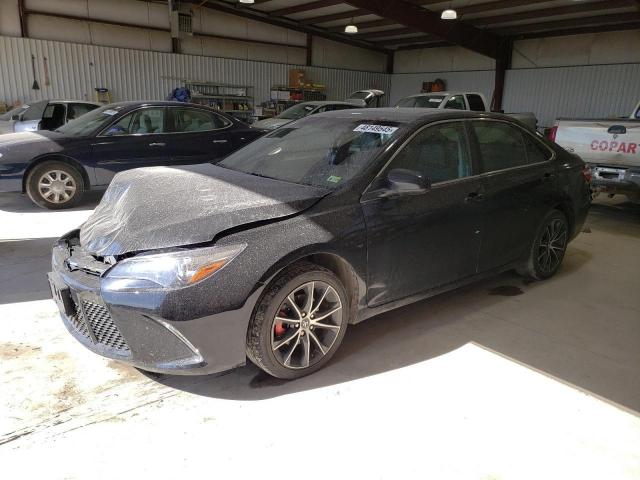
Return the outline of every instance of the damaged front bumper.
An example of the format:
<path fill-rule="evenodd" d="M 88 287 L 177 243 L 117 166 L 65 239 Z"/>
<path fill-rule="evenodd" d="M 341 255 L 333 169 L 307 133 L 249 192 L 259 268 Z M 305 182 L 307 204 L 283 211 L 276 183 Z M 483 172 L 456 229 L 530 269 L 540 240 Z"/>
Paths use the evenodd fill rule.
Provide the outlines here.
<path fill-rule="evenodd" d="M 83 253 L 79 246 L 72 247 L 64 236 L 52 250 L 52 272 L 48 274 L 52 296 L 58 306 L 65 326 L 74 337 L 89 349 L 103 356 L 125 362 L 141 369 L 160 373 L 179 374 L 207 374 L 220 372 L 242 365 L 246 362 L 245 347 L 246 330 L 252 310 L 261 290 L 256 290 L 240 308 L 192 318 L 189 313 L 190 287 L 177 292 L 153 291 L 119 292 L 110 288 L 107 274 L 111 266 Z M 170 319 L 164 314 L 171 310 Z M 184 308 L 179 304 L 184 299 Z"/>

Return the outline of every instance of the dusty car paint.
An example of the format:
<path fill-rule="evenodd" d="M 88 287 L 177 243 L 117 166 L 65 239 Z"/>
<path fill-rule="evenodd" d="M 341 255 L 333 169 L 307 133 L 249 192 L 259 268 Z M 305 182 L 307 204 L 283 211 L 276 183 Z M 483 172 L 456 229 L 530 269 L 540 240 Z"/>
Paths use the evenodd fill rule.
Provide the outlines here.
<path fill-rule="evenodd" d="M 425 113 L 415 109 L 377 109 L 357 118 L 364 126 L 387 121 L 402 122 L 395 136 L 352 180 L 330 191 L 257 177 L 211 168 L 174 172 L 176 177 L 200 175 L 195 190 L 188 185 L 173 190 L 183 193 L 186 207 L 176 206 L 177 196 L 147 198 L 152 187 L 162 193 L 172 177 L 167 168 L 126 173 L 112 185 L 113 190 L 82 229 L 61 238 L 53 252 L 53 271 L 50 275 L 54 296 L 70 287 L 70 306 L 58 297 L 65 324 L 72 334 L 93 351 L 153 371 L 195 374 L 218 372 L 245 363 L 246 327 L 263 289 L 281 270 L 303 258 L 340 269 L 352 292 L 349 321 L 354 324 L 368 317 L 520 265 L 537 223 L 549 208 L 562 208 L 570 219 L 570 235 L 573 239 L 583 224 L 589 205 L 588 187 L 580 175 L 584 162 L 543 139 L 538 140 L 554 153 L 553 160 L 531 169 L 537 176 L 519 204 L 516 181 L 526 183 L 515 169 L 496 175 L 475 175 L 455 184 L 453 190 L 433 186 L 424 196 L 408 196 L 391 199 L 378 188 L 380 171 L 416 130 L 433 122 L 485 119 L 510 122 L 502 115 L 449 112 Z M 245 245 L 244 251 L 213 276 L 186 288 L 123 291 L 108 272 L 124 259 L 159 251 L 175 251 L 178 245 L 186 251 L 208 245 L 219 247 Z M 109 348 L 79 331 L 73 319 L 87 309 L 95 309 L 95 305 L 102 305 L 128 345 L 126 350 Z M 467 197 L 481 185 L 490 197 L 486 203 L 467 202 Z M 339 121 L 354 117 L 345 111 L 316 116 Z M 537 188 L 549 168 L 554 176 L 553 186 Z M 504 234 L 507 240 L 496 238 L 483 248 L 482 235 Z M 199 190 L 211 198 L 198 208 Z M 513 225 L 514 218 L 523 217 L 526 221 Z M 230 184 L 221 192 L 220 181 Z M 490 177 L 500 177 L 494 186 Z"/>

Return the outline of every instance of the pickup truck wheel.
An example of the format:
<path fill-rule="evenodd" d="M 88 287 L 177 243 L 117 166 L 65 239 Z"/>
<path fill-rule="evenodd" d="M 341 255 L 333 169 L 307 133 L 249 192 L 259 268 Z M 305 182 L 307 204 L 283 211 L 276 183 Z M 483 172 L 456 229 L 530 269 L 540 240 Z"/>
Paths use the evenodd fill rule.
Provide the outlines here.
<path fill-rule="evenodd" d="M 57 161 L 46 161 L 41 164 L 36 166 L 28 175 L 26 183 L 26 190 L 29 197 L 34 203 L 44 208 L 56 210 L 61 209 L 70 208 L 76 205 L 81 199 L 84 189 L 84 182 L 82 176 L 77 169 L 66 163 Z"/>
<path fill-rule="evenodd" d="M 533 242 L 527 263 L 524 267 L 518 269 L 518 273 L 524 276 L 537 280 L 541 280 L 549 278 L 555 274 L 559 268 L 563 260 L 569 239 L 569 226 L 565 215 L 561 212 L 557 210 L 552 210 L 544 219 L 539 229 Z"/>
<path fill-rule="evenodd" d="M 247 355 L 252 362 L 272 376 L 283 379 L 295 379 L 312 373 L 323 367 L 332 357 L 341 343 L 346 331 L 349 311 L 346 291 L 339 279 L 329 270 L 314 264 L 303 263 L 286 270 L 268 287 L 250 322 L 247 334 Z"/>

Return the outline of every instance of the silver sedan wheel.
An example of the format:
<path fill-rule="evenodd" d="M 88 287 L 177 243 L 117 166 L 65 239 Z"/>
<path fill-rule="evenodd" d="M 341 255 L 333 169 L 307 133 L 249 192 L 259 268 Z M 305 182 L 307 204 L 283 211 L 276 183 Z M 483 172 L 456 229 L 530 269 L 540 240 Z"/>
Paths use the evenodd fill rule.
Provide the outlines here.
<path fill-rule="evenodd" d="M 290 292 L 280 306 L 272 322 L 271 337 L 271 347 L 275 357 L 282 366 L 292 369 L 301 369 L 306 368 L 320 361 L 330 350 L 338 337 L 343 323 L 344 314 L 340 297 L 333 287 L 323 281 L 315 281 L 303 284 Z"/>
<path fill-rule="evenodd" d="M 66 172 L 61 170 L 52 170 L 44 173 L 38 181 L 38 191 L 42 198 L 51 203 L 58 204 L 65 203 L 72 199 L 76 192 L 77 188 L 74 178 Z"/>

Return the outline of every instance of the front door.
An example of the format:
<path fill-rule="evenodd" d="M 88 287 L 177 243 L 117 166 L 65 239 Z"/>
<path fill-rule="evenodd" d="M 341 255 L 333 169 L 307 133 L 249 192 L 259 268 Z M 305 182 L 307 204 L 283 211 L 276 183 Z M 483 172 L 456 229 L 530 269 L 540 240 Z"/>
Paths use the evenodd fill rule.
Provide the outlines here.
<path fill-rule="evenodd" d="M 555 203 L 557 196 L 557 177 L 556 166 L 551 160 L 553 152 L 528 132 L 510 123 L 490 120 L 471 121 L 472 129 L 480 158 L 480 170 L 483 174 L 485 192 L 482 248 L 480 252 L 479 271 L 485 271 L 500 267 L 523 258 L 526 254 L 543 217 Z"/>
<path fill-rule="evenodd" d="M 425 127 L 414 135 L 400 150 L 363 197 L 362 203 L 367 229 L 368 267 L 368 302 L 371 307 L 423 292 L 476 274 L 481 235 L 480 227 L 481 217 L 482 181 L 475 177 L 465 121 L 453 121 Z M 421 194 L 392 196 L 385 195 L 383 186 L 388 172 L 394 169 L 412 170 L 430 181 L 431 187 Z"/>
<path fill-rule="evenodd" d="M 165 130 L 165 107 L 146 107 L 127 114 L 110 126 L 103 132 L 95 138 L 92 144 L 92 155 L 95 164 L 97 185 L 107 185 L 116 173 L 129 169 L 150 166 L 170 165 L 170 157 L 168 143 L 168 135 Z"/>

